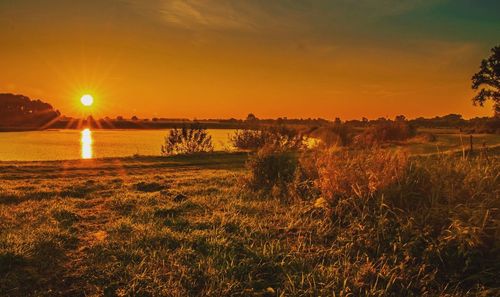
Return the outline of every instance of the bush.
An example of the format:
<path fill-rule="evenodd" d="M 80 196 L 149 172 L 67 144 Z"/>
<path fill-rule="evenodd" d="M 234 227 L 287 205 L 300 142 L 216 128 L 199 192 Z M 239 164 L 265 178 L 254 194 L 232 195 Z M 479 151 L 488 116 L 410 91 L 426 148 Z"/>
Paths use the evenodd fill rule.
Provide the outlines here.
<path fill-rule="evenodd" d="M 169 155 L 184 154 L 190 154 L 202 152 L 210 152 L 214 149 L 211 136 L 208 133 L 206 129 L 197 124 L 195 124 L 188 127 L 184 127 L 181 129 L 172 129 L 167 137 L 165 137 L 165 143 L 161 149 L 161 154 L 165 156 Z"/>
<path fill-rule="evenodd" d="M 406 121 L 384 121 L 376 124 L 367 128 L 364 132 L 354 137 L 354 145 L 362 147 L 367 147 L 376 146 L 386 142 L 395 141 L 403 141 L 413 137 L 416 135 L 416 129 Z"/>
<path fill-rule="evenodd" d="M 304 137 L 295 130 L 282 126 L 272 126 L 270 127 L 266 127 L 259 130 L 237 130 L 230 138 L 232 145 L 238 149 L 256 151 L 266 146 L 269 147 L 273 147 L 278 150 L 298 150 L 304 147 Z"/>
<path fill-rule="evenodd" d="M 298 159 L 296 153 L 288 151 L 277 150 L 269 146 L 261 149 L 255 154 L 251 156 L 247 162 L 247 167 L 250 171 L 249 175 L 245 180 L 245 184 L 251 191 L 276 196 L 284 197 L 288 192 L 289 185 L 294 181 L 295 175 L 298 165 Z"/>
<path fill-rule="evenodd" d="M 236 130 L 233 135 L 230 135 L 229 139 L 233 146 L 233 147 L 244 150 L 256 150 L 264 146 L 266 141 L 266 136 L 263 130 L 255 130 L 245 129 L 243 130 Z"/>
<path fill-rule="evenodd" d="M 353 136 L 351 129 L 347 125 L 343 124 L 333 124 L 333 125 L 321 127 L 315 129 L 308 134 L 309 136 L 320 140 L 323 145 L 327 147 L 336 146 L 341 147 L 351 145 Z"/>

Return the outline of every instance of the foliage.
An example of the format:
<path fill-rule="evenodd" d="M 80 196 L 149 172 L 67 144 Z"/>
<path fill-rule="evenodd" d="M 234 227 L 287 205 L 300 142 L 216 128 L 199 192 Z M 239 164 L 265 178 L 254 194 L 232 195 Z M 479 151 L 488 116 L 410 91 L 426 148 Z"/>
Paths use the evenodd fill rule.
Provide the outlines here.
<path fill-rule="evenodd" d="M 236 148 L 243 150 L 256 150 L 264 146 L 266 141 L 266 137 L 265 133 L 261 130 L 242 129 L 244 130 L 236 130 L 229 138 L 232 145 Z"/>
<path fill-rule="evenodd" d="M 249 176 L 245 180 L 245 185 L 251 190 L 255 192 L 260 192 L 264 194 L 274 194 L 277 196 L 283 196 L 289 193 L 287 191 L 289 185 L 294 181 L 295 175 L 298 165 L 298 159 L 295 152 L 280 150 L 276 150 L 273 146 L 268 146 L 261 149 L 250 157 L 247 163 L 247 168 L 249 172 Z"/>
<path fill-rule="evenodd" d="M 410 124 L 406 121 L 393 121 L 385 120 L 377 123 L 367 128 L 360 134 L 354 137 L 353 141 L 356 146 L 365 147 L 376 146 L 386 142 L 395 141 L 403 141 L 415 136 L 416 134 L 416 129 Z"/>
<path fill-rule="evenodd" d="M 277 126 L 264 127 L 258 130 L 251 130 L 247 129 L 243 130 L 237 130 L 234 134 L 230 136 L 230 141 L 234 147 L 239 149 L 256 151 L 266 146 L 269 147 L 273 147 L 279 150 L 300 150 L 304 145 L 304 137 L 294 129 L 289 128 L 281 125 L 275 125 Z"/>
<path fill-rule="evenodd" d="M 171 130 L 169 134 L 165 139 L 165 144 L 162 146 L 161 151 L 162 155 L 190 154 L 202 152 L 209 152 L 213 151 L 213 145 L 211 136 L 208 133 L 206 129 L 197 124 L 194 124 L 189 127 L 184 126 L 183 128 L 179 129 L 176 128 Z"/>
<path fill-rule="evenodd" d="M 59 111 L 54 110 L 50 104 L 37 100 L 32 100 L 29 98 L 21 95 L 7 94 L 0 94 L 0 126 L 11 127 L 40 127 L 59 117 L 60 115 Z"/>
<path fill-rule="evenodd" d="M 494 105 L 495 116 L 500 118 L 500 46 L 496 46 L 491 49 L 491 56 L 481 62 L 480 70 L 472 77 L 472 89 L 480 91 L 473 99 L 473 103 L 483 106 L 486 101 L 491 100 Z"/>
<path fill-rule="evenodd" d="M 352 143 L 353 135 L 352 129 L 348 125 L 340 123 L 335 124 L 327 125 L 320 127 L 316 127 L 307 133 L 308 136 L 320 140 L 323 145 L 328 147 L 335 146 L 347 146 Z"/>

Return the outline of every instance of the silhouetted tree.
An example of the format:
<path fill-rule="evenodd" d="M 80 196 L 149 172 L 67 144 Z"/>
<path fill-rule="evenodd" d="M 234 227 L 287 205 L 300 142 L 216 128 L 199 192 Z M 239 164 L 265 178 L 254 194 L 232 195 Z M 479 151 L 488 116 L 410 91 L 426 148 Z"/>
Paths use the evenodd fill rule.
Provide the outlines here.
<path fill-rule="evenodd" d="M 395 117 L 395 121 L 398 122 L 402 122 L 406 121 L 406 117 L 403 115 L 399 115 Z"/>
<path fill-rule="evenodd" d="M 26 96 L 10 94 L 0 94 L 0 126 L 9 127 L 39 128 L 59 117 L 60 113 L 51 106 L 51 105 L 40 100 L 32 100 Z"/>
<path fill-rule="evenodd" d="M 480 70 L 472 78 L 472 88 L 480 91 L 473 99 L 473 104 L 483 106 L 486 101 L 491 100 L 494 104 L 495 117 L 500 117 L 500 46 L 497 46 L 491 49 L 492 54 L 488 59 L 484 59 L 481 63 Z"/>
<path fill-rule="evenodd" d="M 252 113 L 248 114 L 248 115 L 246 119 L 247 122 L 254 122 L 258 120 L 258 118 Z"/>

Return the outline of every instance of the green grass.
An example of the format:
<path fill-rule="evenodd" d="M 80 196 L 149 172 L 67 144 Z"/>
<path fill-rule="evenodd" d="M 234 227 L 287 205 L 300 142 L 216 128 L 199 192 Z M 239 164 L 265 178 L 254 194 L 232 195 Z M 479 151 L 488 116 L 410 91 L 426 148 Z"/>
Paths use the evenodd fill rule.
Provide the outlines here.
<path fill-rule="evenodd" d="M 165 158 L 147 157 L 73 161 L 35 162 L 0 162 L 0 296 L 7 296 L 328 296 L 349 296 L 422 295 L 437 295 L 441 293 L 457 296 L 498 289 L 498 282 L 463 281 L 462 275 L 435 275 L 445 269 L 432 248 L 433 233 L 420 236 L 419 224 L 431 226 L 426 220 L 436 216 L 420 217 L 394 216 L 384 206 L 384 196 L 373 199 L 363 212 L 354 215 L 356 203 L 349 212 L 349 224 L 341 226 L 329 210 L 316 206 L 314 201 L 267 199 L 242 191 L 240 179 L 246 172 L 243 167 L 247 154 L 217 154 Z M 492 190 L 491 182 L 498 178 L 498 160 L 496 151 L 492 159 L 480 164 L 458 158 L 444 161 L 450 165 L 447 178 L 461 172 L 458 165 L 477 174 L 484 173 L 484 179 L 448 179 L 451 189 L 467 180 L 469 186 L 478 187 L 477 195 L 498 195 L 498 186 Z M 440 213 L 446 226 L 447 222 L 467 220 L 468 216 L 456 209 Z M 439 167 L 435 157 L 424 157 L 419 162 L 430 168 Z M 443 258 L 454 251 L 451 243 L 441 248 Z M 496 211 L 490 204 L 478 209 L 492 212 L 490 218 L 497 218 Z M 437 259 L 420 262 L 412 258 L 423 254 Z M 438 192 L 429 192 L 429 197 L 439 198 Z M 435 267 L 424 266 L 434 260 Z M 475 227 L 476 221 L 470 221 L 468 226 Z M 478 274 L 471 273 L 470 277 L 484 277 Z M 427 287 L 424 292 L 414 289 Z M 444 193 L 450 189 L 443 184 Z M 407 198 L 416 199 L 414 193 Z M 429 248 L 427 255 L 421 251 Z M 422 239 L 430 242 L 416 242 Z"/>

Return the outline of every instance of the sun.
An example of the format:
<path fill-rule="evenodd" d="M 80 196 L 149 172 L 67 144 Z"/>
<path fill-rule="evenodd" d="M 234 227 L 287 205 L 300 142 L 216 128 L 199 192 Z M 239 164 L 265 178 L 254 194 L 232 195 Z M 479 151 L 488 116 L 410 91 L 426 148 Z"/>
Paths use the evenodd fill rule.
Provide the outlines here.
<path fill-rule="evenodd" d="M 93 104 L 94 100 L 95 99 L 91 96 L 93 95 L 85 94 L 87 95 L 83 95 L 80 100 L 83 105 L 86 106 L 91 106 Z"/>

